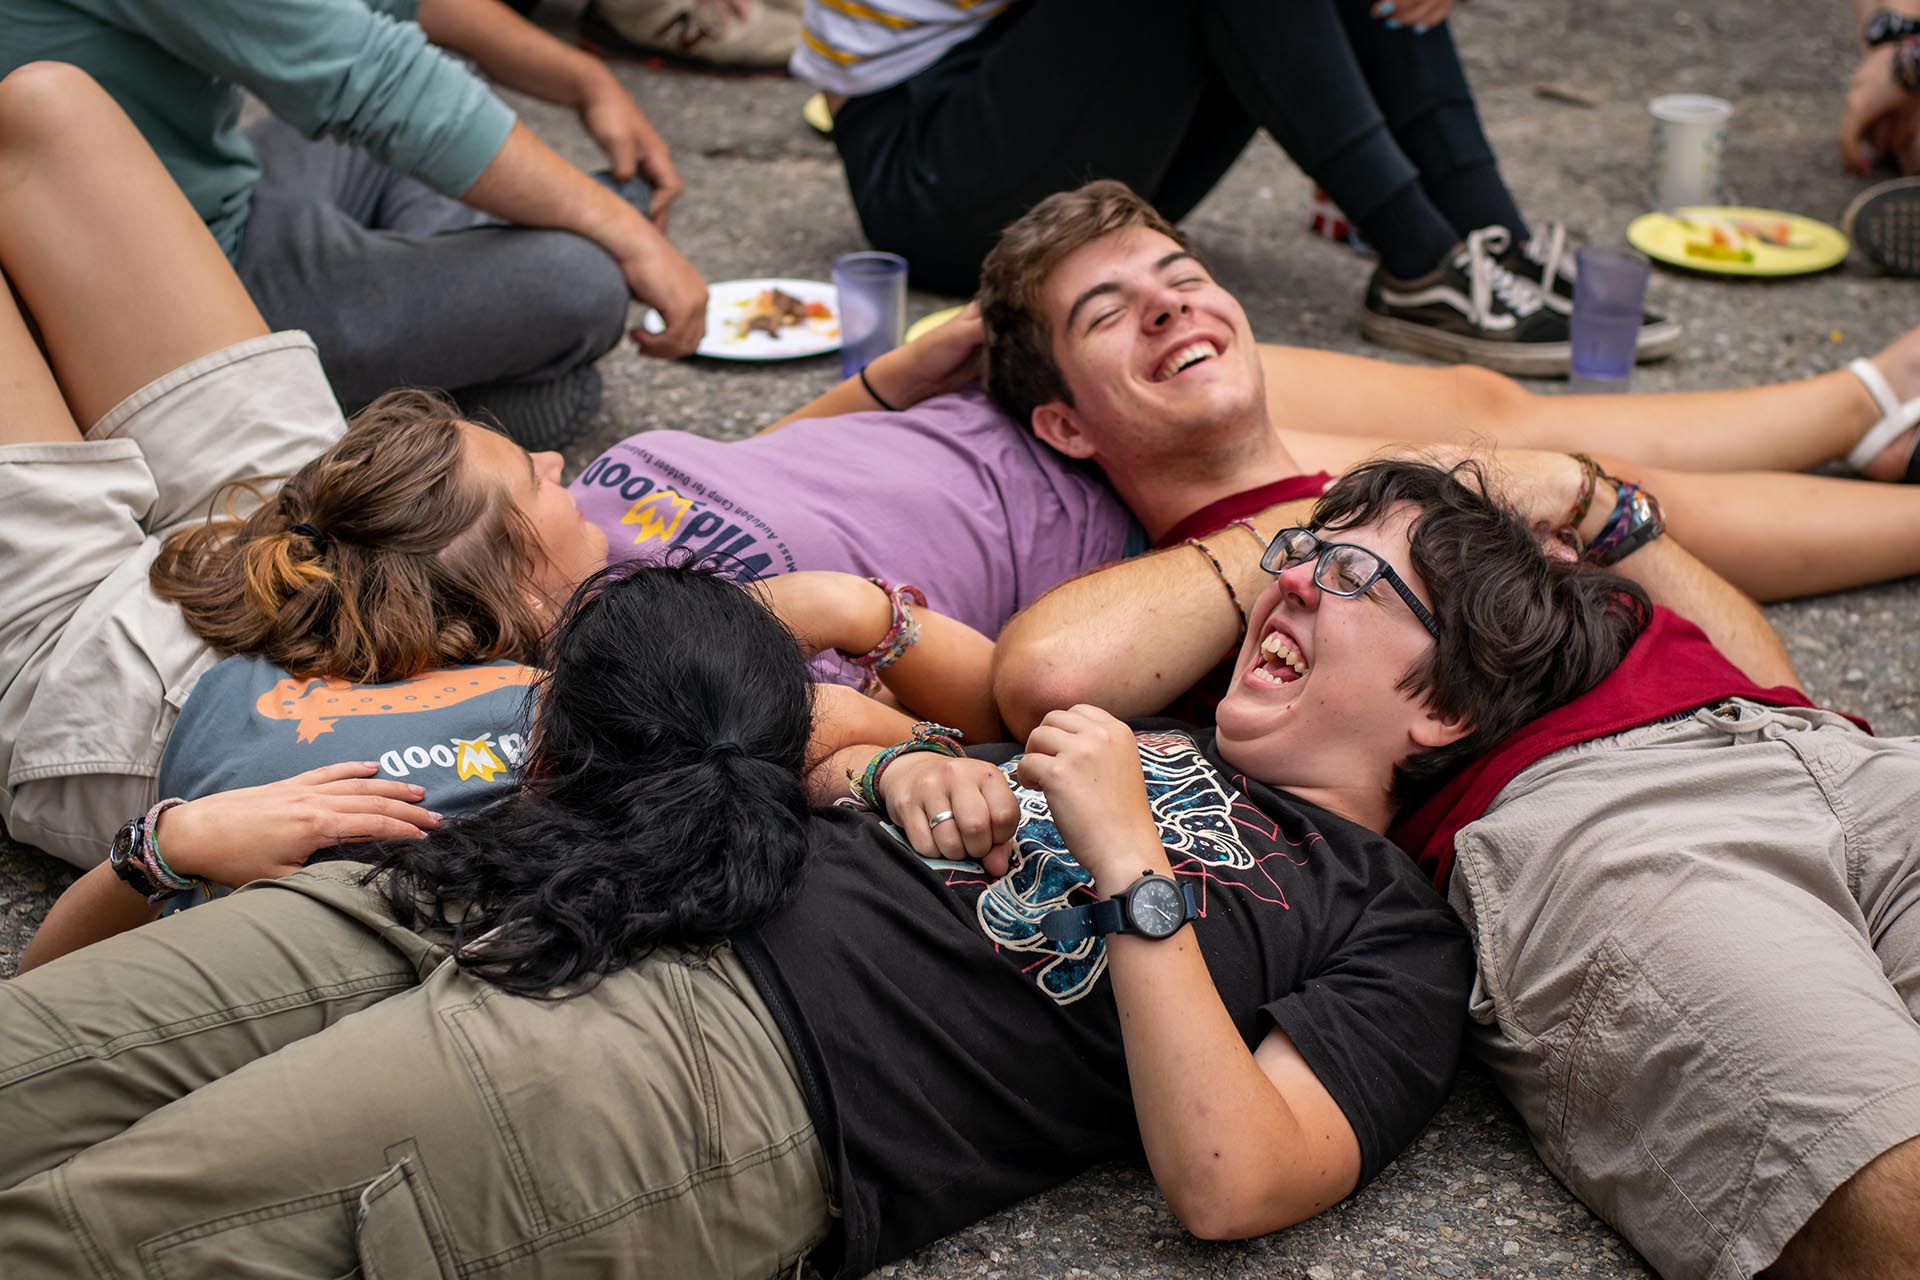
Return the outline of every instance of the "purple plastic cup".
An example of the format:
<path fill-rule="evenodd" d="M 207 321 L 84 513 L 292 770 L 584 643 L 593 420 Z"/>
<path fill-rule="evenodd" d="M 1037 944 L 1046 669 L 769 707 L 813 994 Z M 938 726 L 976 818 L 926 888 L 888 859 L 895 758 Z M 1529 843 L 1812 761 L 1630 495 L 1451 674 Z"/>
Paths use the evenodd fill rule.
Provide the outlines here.
<path fill-rule="evenodd" d="M 899 345 L 903 339 L 908 262 L 902 257 L 891 253 L 870 251 L 845 254 L 835 260 L 832 275 L 837 294 L 842 340 L 840 351 L 843 376 L 850 378 L 883 353 Z"/>
<path fill-rule="evenodd" d="M 1613 392 L 1626 390 L 1632 373 L 1651 265 L 1646 256 L 1626 246 L 1596 245 L 1579 249 L 1571 324 L 1571 388 L 1581 392 Z"/>

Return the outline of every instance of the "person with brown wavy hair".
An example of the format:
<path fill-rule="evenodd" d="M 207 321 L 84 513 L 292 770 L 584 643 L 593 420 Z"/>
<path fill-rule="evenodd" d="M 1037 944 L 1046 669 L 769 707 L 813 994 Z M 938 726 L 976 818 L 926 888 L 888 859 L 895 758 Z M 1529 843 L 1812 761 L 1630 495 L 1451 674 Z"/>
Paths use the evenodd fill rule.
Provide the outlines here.
<path fill-rule="evenodd" d="M 294 675 L 328 675 L 363 683 L 404 679 L 436 667 L 531 654 L 544 627 L 537 596 L 528 597 L 527 570 L 542 561 L 537 539 L 520 510 L 470 474 L 464 462 L 468 429 L 451 401 L 430 391 L 402 390 L 385 394 L 355 417 L 345 436 L 268 494 L 257 482 L 239 482 L 230 498 L 257 502 L 249 513 L 222 515 L 176 532 L 166 541 L 150 573 L 155 593 L 178 604 L 191 629 L 219 650 L 265 656 Z"/>
<path fill-rule="evenodd" d="M 532 455 L 426 392 L 390 393 L 344 424 L 307 334 L 270 332 L 212 237 L 124 114 L 90 78 L 72 67 L 41 62 L 0 79 L 0 368 L 0 678 L 0 818 L 11 836 L 86 867 L 106 858 L 116 825 L 137 814 L 161 869 L 160 843 L 190 823 L 156 802 L 164 757 L 189 705 L 231 772 L 208 792 L 293 779 L 221 810 L 224 833 L 261 837 L 233 875 L 261 874 L 342 841 L 415 835 L 438 820 L 421 806 L 423 774 L 383 769 L 355 730 L 372 712 L 435 709 L 433 759 L 461 747 L 458 777 L 497 780 L 517 758 L 496 731 L 502 719 L 517 723 L 537 642 L 556 603 L 605 561 L 605 537 L 582 520 L 559 480 L 558 454 Z M 290 744 L 324 743 L 290 764 Z"/>

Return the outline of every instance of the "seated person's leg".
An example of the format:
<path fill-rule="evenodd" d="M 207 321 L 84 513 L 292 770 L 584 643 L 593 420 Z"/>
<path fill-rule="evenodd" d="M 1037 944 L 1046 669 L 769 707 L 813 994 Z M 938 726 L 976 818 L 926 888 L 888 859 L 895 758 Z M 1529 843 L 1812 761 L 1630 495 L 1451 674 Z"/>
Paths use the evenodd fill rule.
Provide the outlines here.
<path fill-rule="evenodd" d="M 1419 169 L 1397 144 L 1349 37 L 1340 10 L 1351 7 L 1365 20 L 1365 5 L 1341 0 L 1308 0 L 1277 6 L 1254 0 L 1216 0 L 1207 6 L 1208 54 L 1243 108 L 1340 207 L 1394 275 L 1407 280 L 1434 270 L 1459 242 L 1460 235 L 1421 187 Z"/>
<path fill-rule="evenodd" d="M 598 382 L 588 366 L 617 343 L 625 329 L 629 292 L 619 267 L 599 245 L 567 232 L 495 225 L 421 234 L 368 228 L 350 211 L 277 183 L 256 193 L 237 269 L 262 311 L 276 327 L 303 329 L 314 336 L 335 395 L 352 410 L 397 385 L 449 388 L 470 414 L 488 407 L 472 394 L 474 388 L 505 383 L 544 387 L 539 404 L 497 410 L 504 424 L 529 447 L 548 448 L 562 442 L 537 430 L 547 418 L 560 419 L 577 431 L 598 404 Z M 419 207 L 405 213 L 419 222 Z"/>
<path fill-rule="evenodd" d="M 0 1187 L 9 1187 L 54 1166 L 212 1080 L 417 982 L 440 956 L 426 941 L 392 923 L 376 891 L 359 887 L 357 864 L 336 864 L 232 896 L 183 916 L 120 935 L 0 985 L 0 1123 L 9 1138 L 0 1150 Z"/>
<path fill-rule="evenodd" d="M 1489 225 L 1506 226 L 1517 243 L 1529 234 L 1524 218 L 1499 173 L 1497 160 L 1480 122 L 1472 92 L 1447 24 L 1421 34 L 1389 28 L 1369 15 L 1366 4 L 1335 5 L 1357 63 L 1395 141 L 1420 174 L 1420 184 L 1459 236 Z"/>
<path fill-rule="evenodd" d="M 1141 0 L 1053 0 L 1015 6 L 983 32 L 904 85 L 850 101 L 836 119 L 836 139 L 863 227 L 874 245 L 909 257 L 916 284 L 969 294 L 976 285 L 980 261 L 1006 224 L 1047 195 L 1102 177 L 1119 178 L 1143 193 L 1156 193 L 1197 127 L 1196 113 L 1212 80 L 1197 18 L 1185 8 Z M 1220 137 L 1233 134 L 1235 155 L 1248 134 L 1241 120 L 1224 123 Z"/>

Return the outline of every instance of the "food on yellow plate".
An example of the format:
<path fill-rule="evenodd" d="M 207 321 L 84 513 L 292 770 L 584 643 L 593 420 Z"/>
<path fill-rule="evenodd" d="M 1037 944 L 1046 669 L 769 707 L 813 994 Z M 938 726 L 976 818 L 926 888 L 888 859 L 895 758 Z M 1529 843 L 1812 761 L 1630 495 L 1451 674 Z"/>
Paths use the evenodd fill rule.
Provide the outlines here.
<path fill-rule="evenodd" d="M 1783 218 L 1734 217 L 1703 220 L 1680 219 L 1691 234 L 1683 246 L 1685 255 L 1711 261 L 1749 263 L 1755 261 L 1755 244 L 1789 250 L 1806 250 L 1814 247 L 1813 240 L 1794 240 L 1790 221 Z"/>
<path fill-rule="evenodd" d="M 1795 243 L 1792 237 L 1791 224 L 1785 219 L 1762 219 L 1741 217 L 1733 220 L 1733 226 L 1744 235 L 1772 246 L 1782 248 L 1811 248 L 1811 242 Z"/>

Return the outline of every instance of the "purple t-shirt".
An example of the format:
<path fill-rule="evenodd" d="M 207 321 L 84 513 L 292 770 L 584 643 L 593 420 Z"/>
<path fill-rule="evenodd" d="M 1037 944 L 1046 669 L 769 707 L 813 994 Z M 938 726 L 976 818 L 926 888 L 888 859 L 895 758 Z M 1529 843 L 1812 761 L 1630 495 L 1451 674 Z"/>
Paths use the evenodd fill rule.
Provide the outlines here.
<path fill-rule="evenodd" d="M 611 559 L 658 558 L 676 546 L 727 554 L 742 563 L 741 577 L 758 577 L 798 570 L 834 570 L 914 584 L 926 593 L 930 607 L 994 636 L 1015 612 L 1067 577 L 1124 556 L 1136 525 L 1106 485 L 1053 452 L 998 411 L 976 390 L 932 398 L 907 411 L 859 413 L 795 423 L 769 435 L 728 443 L 682 432 L 658 431 L 630 436 L 593 461 L 570 486 L 583 514 L 607 532 Z"/>

